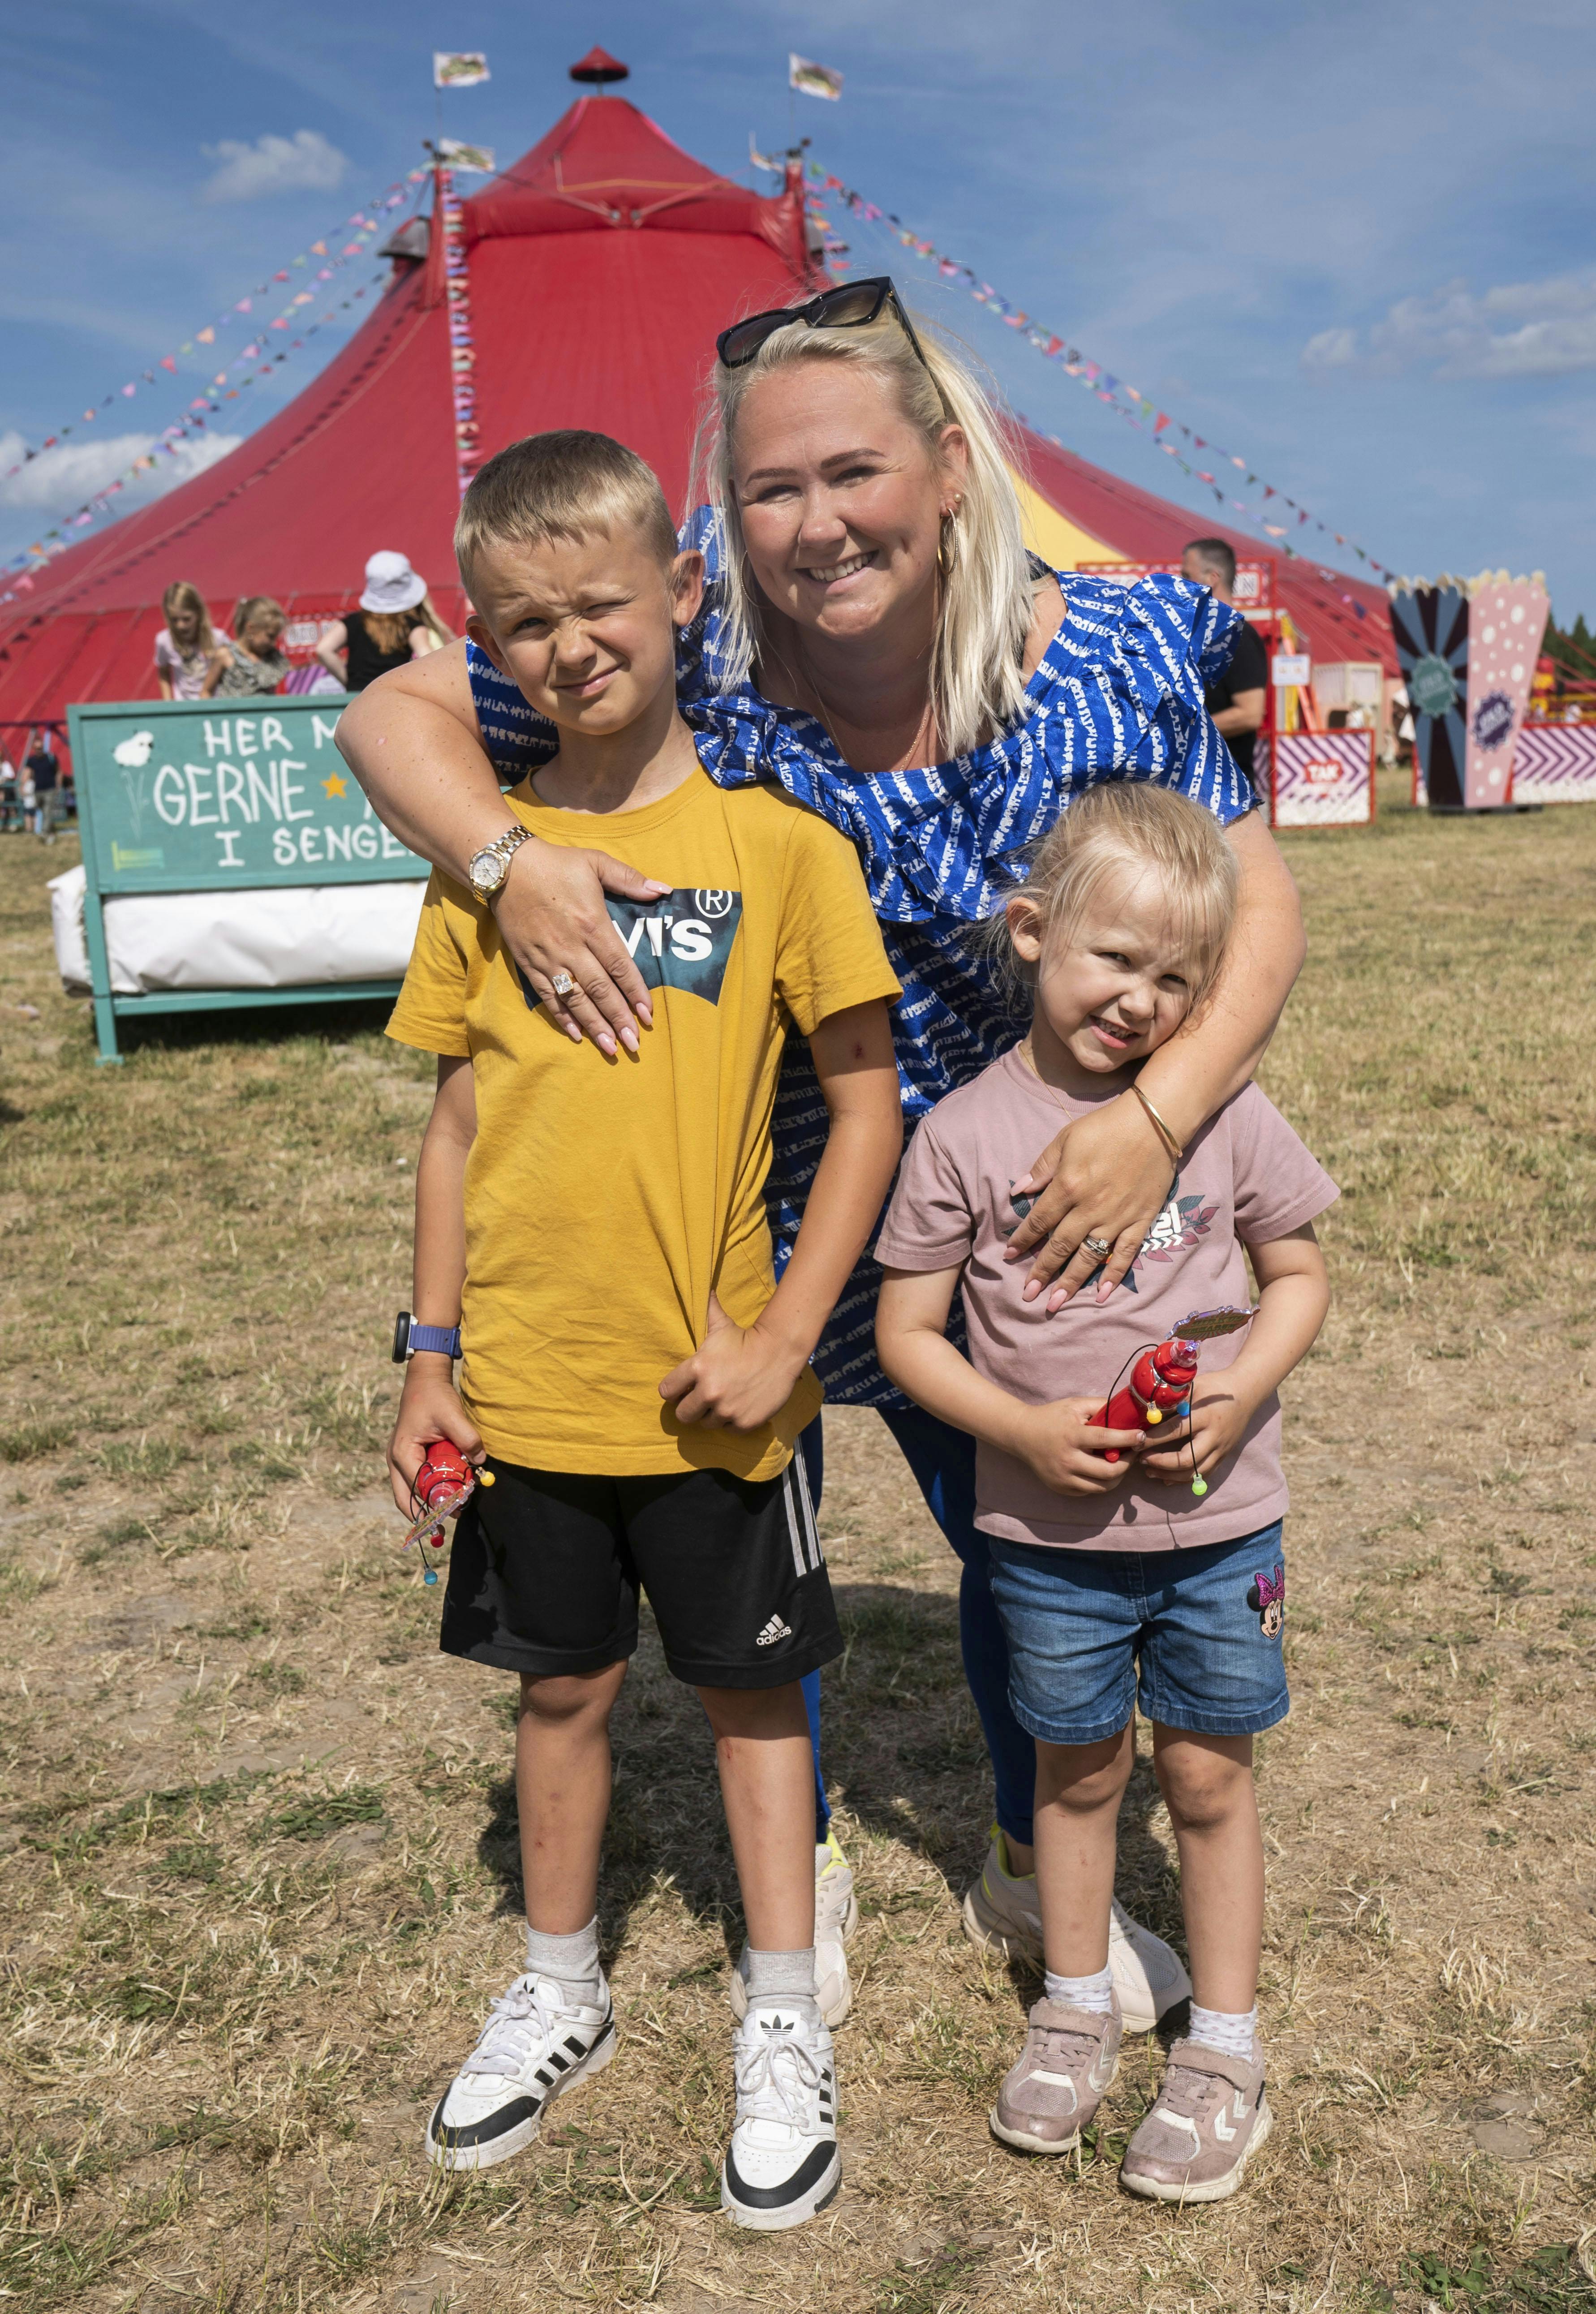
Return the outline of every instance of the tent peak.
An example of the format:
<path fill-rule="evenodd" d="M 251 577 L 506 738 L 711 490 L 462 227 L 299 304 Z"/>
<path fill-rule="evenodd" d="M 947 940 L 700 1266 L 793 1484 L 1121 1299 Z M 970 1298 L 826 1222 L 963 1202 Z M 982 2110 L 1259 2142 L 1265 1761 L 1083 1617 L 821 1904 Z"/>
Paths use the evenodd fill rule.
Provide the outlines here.
<path fill-rule="evenodd" d="M 569 76 L 574 82 L 603 87 L 630 77 L 630 67 L 612 56 L 600 46 L 595 45 L 586 55 L 569 68 Z"/>

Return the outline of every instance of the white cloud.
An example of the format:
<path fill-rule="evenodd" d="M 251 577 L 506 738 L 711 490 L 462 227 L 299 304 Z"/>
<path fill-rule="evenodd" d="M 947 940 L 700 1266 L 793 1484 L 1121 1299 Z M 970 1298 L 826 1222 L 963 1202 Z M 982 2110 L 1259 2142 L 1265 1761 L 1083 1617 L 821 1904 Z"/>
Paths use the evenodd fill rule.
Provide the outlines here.
<path fill-rule="evenodd" d="M 1309 371 L 1345 367 L 1357 359 L 1356 333 L 1350 328 L 1331 328 L 1318 333 L 1304 346 L 1301 358 L 1301 365 Z"/>
<path fill-rule="evenodd" d="M 1428 294 L 1396 301 L 1362 341 L 1352 328 L 1333 328 L 1319 332 L 1303 348 L 1301 361 L 1309 371 L 1357 366 L 1386 373 L 1421 368 L 1442 379 L 1558 375 L 1596 367 L 1596 270 L 1539 281 L 1497 285 L 1477 294 L 1460 278 Z"/>
<path fill-rule="evenodd" d="M 201 148 L 206 156 L 222 164 L 201 189 L 199 198 L 208 203 L 251 199 L 278 192 L 309 190 L 326 191 L 337 189 L 348 165 L 347 157 L 319 131 L 301 128 L 291 137 L 264 134 L 252 145 L 228 139 Z"/>
<path fill-rule="evenodd" d="M 60 446 L 40 454 L 10 480 L 0 483 L 0 508 L 42 510 L 53 516 L 72 512 L 127 472 L 136 460 L 151 450 L 158 437 L 146 433 L 127 433 Z M 242 435 L 209 432 L 180 440 L 172 455 L 161 454 L 154 468 L 126 482 L 114 504 L 127 503 L 136 492 L 144 499 L 160 495 L 212 465 L 239 445 Z M 22 457 L 26 445 L 14 430 L 0 435 L 0 474 L 4 474 Z"/>

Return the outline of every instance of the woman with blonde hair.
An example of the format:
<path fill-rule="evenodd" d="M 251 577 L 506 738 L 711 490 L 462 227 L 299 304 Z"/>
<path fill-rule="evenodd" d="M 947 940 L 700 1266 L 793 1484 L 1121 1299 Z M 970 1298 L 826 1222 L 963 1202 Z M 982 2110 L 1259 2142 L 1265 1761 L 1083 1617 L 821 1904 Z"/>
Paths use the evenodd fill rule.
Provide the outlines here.
<path fill-rule="evenodd" d="M 413 571 L 405 554 L 382 550 L 370 558 L 366 568 L 366 584 L 356 612 L 323 629 L 315 647 L 315 658 L 351 693 L 360 693 L 381 676 L 454 642 L 454 637 L 432 607 L 425 580 Z"/>
<path fill-rule="evenodd" d="M 1031 1203 L 1012 1243 L 1033 1264 L 1027 1294 L 1061 1302 L 1093 1276 L 1117 1286 L 1167 1202 L 1183 1144 L 1248 1079 L 1276 1022 L 1304 953 L 1296 889 L 1204 706 L 1204 685 L 1226 664 L 1240 619 L 1197 584 L 1155 576 L 1129 586 L 1047 568 L 1027 555 L 1001 422 L 967 365 L 909 316 L 885 278 L 850 284 L 731 327 L 720 337 L 701 459 L 707 493 L 683 539 L 710 566 L 706 605 L 679 650 L 679 689 L 706 771 L 727 784 L 748 778 L 753 726 L 786 790 L 854 839 L 904 994 L 895 1017 L 906 1126 L 1019 1040 L 1025 1028 L 973 928 L 1000 907 L 1017 878 L 1016 853 L 1045 834 L 1073 795 L 1104 780 L 1153 779 L 1197 800 L 1223 825 L 1240 871 L 1237 926 L 1212 999 L 1148 1064 L 1132 1091 L 1058 1135 L 1016 1190 Z M 605 911 L 605 890 L 639 901 L 659 889 L 610 858 L 527 840 L 499 792 L 553 752 L 554 736 L 475 643 L 408 667 L 344 715 L 338 741 L 380 815 L 401 840 L 489 900 L 511 952 L 556 1021 L 612 1056 L 650 1021 L 648 993 Z M 966 1906 L 966 1930 L 989 1947 L 1037 1956 L 1042 1940 L 1031 1855 L 1034 1750 L 1008 1705 L 1008 1648 L 992 1601 L 985 1541 L 974 1526 L 974 1442 L 907 1403 L 879 1371 L 871 1338 L 880 1270 L 865 1257 L 813 1361 L 832 1401 L 878 1407 L 962 1564 L 960 1642 L 997 1781 L 997 1837 Z M 778 1251 L 790 1241 L 824 1136 L 824 1108 L 801 1047 L 783 1068 L 768 1198 Z M 1124 2015 L 1143 2031 L 1190 1989 L 1173 1953 L 1116 1911 L 1113 1960 Z M 837 1939 L 852 1899 L 833 1843 L 817 1850 L 817 1897 Z M 820 1439 L 805 1434 L 813 1482 Z"/>

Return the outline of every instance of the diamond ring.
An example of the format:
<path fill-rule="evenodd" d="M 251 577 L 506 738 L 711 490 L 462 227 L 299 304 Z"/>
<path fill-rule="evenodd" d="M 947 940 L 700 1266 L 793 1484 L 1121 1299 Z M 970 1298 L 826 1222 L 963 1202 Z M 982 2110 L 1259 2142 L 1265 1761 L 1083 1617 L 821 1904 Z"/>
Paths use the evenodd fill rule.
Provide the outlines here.
<path fill-rule="evenodd" d="M 563 968 L 552 974 L 551 980 L 551 990 L 555 996 L 563 1000 L 573 993 L 577 985 L 573 976 Z"/>
<path fill-rule="evenodd" d="M 1087 1251 L 1097 1261 L 1107 1259 L 1112 1250 L 1110 1242 L 1099 1237 L 1089 1235 L 1081 1240 L 1081 1249 Z"/>

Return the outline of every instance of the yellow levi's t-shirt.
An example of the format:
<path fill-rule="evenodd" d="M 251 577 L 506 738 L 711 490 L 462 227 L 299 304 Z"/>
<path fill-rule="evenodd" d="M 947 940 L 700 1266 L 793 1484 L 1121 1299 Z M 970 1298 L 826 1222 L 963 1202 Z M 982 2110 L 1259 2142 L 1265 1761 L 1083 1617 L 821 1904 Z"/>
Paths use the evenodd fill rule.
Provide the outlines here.
<path fill-rule="evenodd" d="M 478 1127 L 464 1180 L 467 1270 L 463 1304 L 461 1392 L 492 1455 L 533 1469 L 621 1477 L 718 1466 L 754 1479 L 778 1474 L 824 1394 L 807 1367 L 780 1413 L 756 1433 L 682 1425 L 658 1394 L 659 1381 L 704 1341 L 710 1290 L 738 1325 L 752 1324 L 774 1292 L 772 1245 L 762 1191 L 770 1164 L 772 1116 L 785 1038 L 860 1002 L 899 994 L 852 846 L 836 830 L 772 788 L 719 789 L 698 768 L 664 799 L 630 812 L 583 816 L 544 806 L 525 782 L 506 799 L 525 826 L 548 843 L 602 850 L 675 888 L 647 904 L 609 897 L 608 910 L 653 994 L 654 1029 L 640 1033 L 640 1057 L 612 1061 L 560 1031 L 525 988 L 489 910 L 449 878 L 431 876 L 409 969 L 386 1032 L 399 1042 L 472 1060 Z"/>

